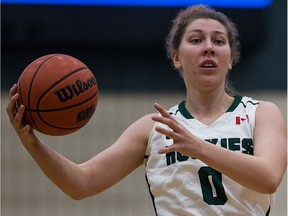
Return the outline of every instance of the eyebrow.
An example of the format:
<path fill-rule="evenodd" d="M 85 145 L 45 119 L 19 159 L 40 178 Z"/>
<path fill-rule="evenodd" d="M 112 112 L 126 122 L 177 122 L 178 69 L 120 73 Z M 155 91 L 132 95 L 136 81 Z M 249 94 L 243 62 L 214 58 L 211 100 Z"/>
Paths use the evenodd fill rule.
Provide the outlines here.
<path fill-rule="evenodd" d="M 202 33 L 204 32 L 200 29 L 191 29 L 193 30 L 189 30 L 188 33 L 196 32 L 197 33 Z M 217 30 L 213 32 L 215 34 L 220 35 L 218 34 L 223 35 L 227 36 L 227 34 L 226 33 L 222 31 Z"/>

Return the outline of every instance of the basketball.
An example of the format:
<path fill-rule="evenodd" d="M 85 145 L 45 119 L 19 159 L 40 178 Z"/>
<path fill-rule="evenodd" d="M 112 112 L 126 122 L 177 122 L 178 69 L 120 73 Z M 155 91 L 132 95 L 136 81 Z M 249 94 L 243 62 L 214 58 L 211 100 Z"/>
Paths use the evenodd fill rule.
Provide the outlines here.
<path fill-rule="evenodd" d="M 62 54 L 50 54 L 38 58 L 27 66 L 20 76 L 18 82 L 19 104 L 23 104 L 25 108 L 24 118 L 25 124 L 29 124 L 32 128 L 43 134 L 57 136 L 66 135 L 74 132 L 86 125 L 93 115 L 98 103 L 98 85 L 95 77 L 86 65 L 79 60 L 71 56 Z"/>

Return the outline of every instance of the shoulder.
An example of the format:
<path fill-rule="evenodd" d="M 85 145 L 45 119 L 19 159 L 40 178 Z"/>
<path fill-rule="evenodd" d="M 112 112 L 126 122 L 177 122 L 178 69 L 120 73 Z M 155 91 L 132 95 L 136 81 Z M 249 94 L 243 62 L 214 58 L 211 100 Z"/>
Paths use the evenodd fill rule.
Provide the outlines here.
<path fill-rule="evenodd" d="M 278 106 L 271 102 L 265 101 L 261 101 L 258 106 L 256 112 L 256 127 L 257 131 L 261 131 L 265 133 L 265 134 L 269 134 L 273 132 L 274 131 L 278 133 L 282 133 L 285 134 L 286 129 L 286 125 L 283 114 L 282 113 Z"/>
<path fill-rule="evenodd" d="M 154 122 L 155 123 L 152 119 L 153 114 L 154 115 L 158 115 L 155 113 L 150 113 L 152 114 L 148 114 L 143 116 L 133 123 L 135 124 L 139 124 L 143 126 L 148 127 L 148 128 L 153 127 Z"/>
<path fill-rule="evenodd" d="M 152 119 L 152 116 L 156 114 L 148 114 L 140 118 L 133 123 L 128 127 L 124 133 L 125 134 L 129 134 L 130 138 L 131 136 L 135 138 L 137 137 L 141 139 L 141 140 L 145 140 L 148 141 L 151 131 L 152 130 L 155 123 Z"/>
<path fill-rule="evenodd" d="M 281 111 L 277 105 L 271 102 L 267 101 L 263 101 L 259 102 L 259 105 L 256 112 L 256 116 L 258 116 L 260 118 L 269 118 L 267 117 L 272 116 L 274 118 L 278 118 L 283 119 L 283 116 Z"/>

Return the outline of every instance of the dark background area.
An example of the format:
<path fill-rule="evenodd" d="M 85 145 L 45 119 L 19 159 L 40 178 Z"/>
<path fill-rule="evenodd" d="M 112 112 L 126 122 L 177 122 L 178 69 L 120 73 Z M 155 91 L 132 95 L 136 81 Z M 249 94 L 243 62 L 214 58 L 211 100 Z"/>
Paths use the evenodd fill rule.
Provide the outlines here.
<path fill-rule="evenodd" d="M 164 46 L 166 37 L 173 19 L 180 8 L 158 7 L 116 7 L 78 6 L 12 5 L 1 4 L 1 83 L 2 89 L 6 89 L 16 82 L 21 73 L 27 65 L 40 56 L 52 53 L 61 53 L 71 55 L 83 61 L 94 73 L 98 82 L 100 91 L 143 91 L 180 90 L 184 89 L 183 83 L 177 72 L 172 69 L 170 61 L 166 58 L 166 54 Z M 269 8 L 263 9 L 239 9 L 218 8 L 234 21 L 238 26 L 242 48 L 241 60 L 233 69 L 230 74 L 230 78 L 238 91 L 261 90 L 286 90 L 287 86 L 287 4 L 286 0 L 275 0 Z"/>

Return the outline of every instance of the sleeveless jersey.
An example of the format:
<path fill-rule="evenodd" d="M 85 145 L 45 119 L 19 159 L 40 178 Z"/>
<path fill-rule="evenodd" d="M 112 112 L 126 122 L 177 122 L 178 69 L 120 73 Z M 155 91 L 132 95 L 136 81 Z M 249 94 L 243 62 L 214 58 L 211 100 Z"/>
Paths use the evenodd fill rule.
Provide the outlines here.
<path fill-rule="evenodd" d="M 188 216 L 233 216 L 237 215 L 250 216 L 269 216 L 273 214 L 273 210 L 275 206 L 275 198 L 274 194 L 262 194 L 249 189 L 239 184 L 223 174 L 215 170 L 196 158 L 188 157 L 177 152 L 173 152 L 166 154 L 158 154 L 158 149 L 171 145 L 174 141 L 153 129 L 151 133 L 147 147 L 146 156 L 146 178 L 154 206 L 156 215 L 161 216 L 180 216 L 184 215 Z M 233 103 L 225 113 L 210 125 L 205 125 L 196 119 L 186 110 L 184 101 L 177 105 L 169 109 L 169 113 L 179 122 L 191 131 L 195 135 L 202 139 L 207 141 L 207 145 L 214 145 L 244 154 L 253 155 L 253 132 L 255 125 L 255 113 L 259 102 L 251 98 L 239 96 L 235 96 Z M 161 124 L 163 128 L 168 126 Z M 160 124 L 155 122 L 155 126 Z"/>

